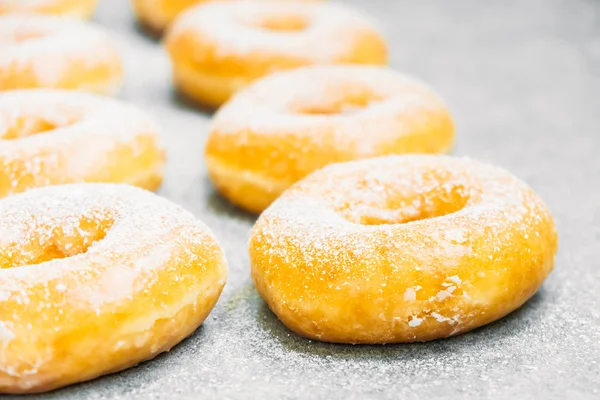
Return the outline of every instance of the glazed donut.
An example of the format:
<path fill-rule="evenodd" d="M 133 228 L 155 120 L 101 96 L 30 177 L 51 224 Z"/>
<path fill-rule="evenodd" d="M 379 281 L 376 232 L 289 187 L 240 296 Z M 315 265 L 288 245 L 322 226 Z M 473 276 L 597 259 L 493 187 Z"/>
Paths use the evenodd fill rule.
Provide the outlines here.
<path fill-rule="evenodd" d="M 32 88 L 57 88 L 82 90 L 103 94 L 115 94 L 121 86 L 123 78 L 123 71 L 120 58 L 104 31 L 88 23 L 60 17 L 34 15 L 22 16 L 12 15 L 8 16 L 0 16 L 0 91 L 6 90 Z"/>
<path fill-rule="evenodd" d="M 356 11 L 343 5 L 323 2 L 283 2 L 271 1 L 249 2 L 224 1 L 203 4 L 190 8 L 175 21 L 167 35 L 166 44 L 172 60 L 175 86 L 187 97 L 206 106 L 217 107 L 227 100 L 232 94 L 249 83 L 274 71 L 315 64 L 385 64 L 387 60 L 386 44 L 380 34 L 365 17 Z"/>
<path fill-rule="evenodd" d="M 0 0 L 0 15 L 12 13 L 30 13 L 54 15 L 65 16 L 84 19 L 88 19 L 92 16 L 97 4 L 97 0 Z"/>
<path fill-rule="evenodd" d="M 258 291 L 271 309 L 287 327 L 301 336 L 327 342 L 376 344 L 433 340 L 463 333 L 503 317 L 520 306 L 535 293 L 552 269 L 557 248 L 557 235 L 552 217 L 540 198 L 526 185 L 502 169 L 468 159 L 426 155 L 382 157 L 332 165 L 312 174 L 289 189 L 262 214 L 252 231 L 250 246 L 252 277 Z"/>
<path fill-rule="evenodd" d="M 59 184 L 85 182 L 104 182 L 127 183 L 149 189 L 157 189 L 162 182 L 165 154 L 159 143 L 158 128 L 150 117 L 133 107 L 119 101 L 84 93 L 51 89 L 9 91 L 0 94 L 0 198 L 36 187 Z"/>
<path fill-rule="evenodd" d="M 232 202 L 249 211 L 257 213 L 262 211 L 290 185 L 314 171 L 330 163 L 392 154 L 413 153 L 443 153 L 451 150 L 454 140 L 454 126 L 448 109 L 434 92 L 423 84 L 384 67 L 368 66 L 311 66 L 269 75 L 238 94 L 218 112 L 213 122 L 205 151 L 209 174 L 217 189 Z"/>
<path fill-rule="evenodd" d="M 46 391 L 130 367 L 168 350 L 193 332 L 203 321 L 216 303 L 226 280 L 226 263 L 221 248 L 208 228 L 180 207 L 151 193 L 126 185 L 98 184 L 78 184 L 37 189 L 0 200 L 0 350 L 0 393 L 29 393 Z"/>
<path fill-rule="evenodd" d="M 211 0 L 132 0 L 132 4 L 137 18 L 141 25 L 152 34 L 158 36 L 169 26 L 171 22 L 175 20 L 178 15 L 186 9 L 194 5 Z M 306 1 L 319 1 L 317 0 L 303 0 Z M 280 1 L 288 1 L 286 0 L 277 0 Z"/>

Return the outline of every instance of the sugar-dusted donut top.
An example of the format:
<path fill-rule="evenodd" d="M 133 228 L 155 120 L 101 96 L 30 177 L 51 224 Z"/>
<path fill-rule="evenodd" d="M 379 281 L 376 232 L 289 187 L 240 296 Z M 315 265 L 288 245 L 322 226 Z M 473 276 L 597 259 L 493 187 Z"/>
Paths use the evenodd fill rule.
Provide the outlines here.
<path fill-rule="evenodd" d="M 40 186 L 47 185 L 50 174 L 61 182 L 77 182 L 83 171 L 95 171 L 105 167 L 104 160 L 118 148 L 130 147 L 133 154 L 138 154 L 146 149 L 150 141 L 159 146 L 159 128 L 152 118 L 137 108 L 120 101 L 96 95 L 73 91 L 49 89 L 30 89 L 0 92 L 0 185 L 4 188 L 18 187 L 25 184 L 24 179 L 33 179 L 25 186 Z"/>
<path fill-rule="evenodd" d="M 445 111 L 445 106 L 437 94 L 425 83 L 386 67 L 349 65 L 314 65 L 275 73 L 264 78 L 240 92 L 216 114 L 214 124 L 222 134 L 238 132 L 241 128 L 256 131 L 288 133 L 295 126 L 311 126 L 335 123 L 344 131 L 345 140 L 351 140 L 355 137 L 351 134 L 353 125 L 357 130 L 363 126 L 357 120 L 382 123 L 388 120 L 389 116 L 408 115 L 412 114 L 422 119 L 429 115 Z M 391 133 L 382 126 L 378 138 L 389 134 L 398 135 L 398 129 L 393 129 Z M 363 137 L 362 141 L 369 141 L 371 137 Z M 293 127 L 285 129 L 286 124 Z"/>
<path fill-rule="evenodd" d="M 205 226 L 182 208 L 150 192 L 127 185 L 90 183 L 84 184 L 62 185 L 36 189 L 0 200 L 0 282 L 3 287 L 9 284 L 1 279 L 2 269 L 29 266 L 70 257 L 92 260 L 95 253 L 99 258 L 126 257 L 133 250 L 155 246 L 164 246 L 166 250 L 179 241 L 173 234 L 185 229 L 208 231 Z M 55 257 L 59 252 L 63 257 Z"/>
<path fill-rule="evenodd" d="M 229 2 L 207 2 L 191 8 L 183 13 L 173 24 L 169 36 L 173 38 L 188 34 L 196 38 L 201 42 L 214 42 L 221 57 L 232 55 L 250 55 L 254 52 L 261 52 L 286 55 L 308 59 L 316 63 L 324 63 L 341 58 L 351 50 L 360 36 L 366 32 L 372 34 L 377 32 L 375 25 L 369 18 L 357 11 L 344 5 L 326 2 L 227 1 Z M 189 56 L 202 58 L 202 54 L 192 54 Z"/>
<path fill-rule="evenodd" d="M 121 101 L 102 96 L 82 92 L 56 89 L 26 89 L 0 92 L 0 139 L 5 141 L 2 146 L 7 145 L 6 141 L 19 141 L 24 140 L 29 142 L 28 147 L 39 143 L 66 139 L 75 135 L 80 135 L 82 131 L 99 131 L 106 135 L 124 138 L 140 131 L 150 133 L 158 130 L 156 125 L 152 118 L 138 108 Z"/>
<path fill-rule="evenodd" d="M 60 313 L 60 305 L 52 302 L 68 295 L 69 306 L 84 311 L 102 309 L 115 302 L 134 301 L 136 292 L 142 293 L 154 284 L 158 274 L 167 273 L 177 275 L 177 269 L 181 268 L 181 279 L 184 279 L 183 268 L 191 268 L 188 264 L 196 261 L 204 268 L 203 260 L 222 259 L 215 237 L 206 226 L 182 208 L 152 193 L 127 185 L 105 184 L 76 184 L 40 188 L 0 200 L 0 309 L 7 313 L 0 316 L 0 322 L 16 324 L 22 318 L 17 314 L 13 315 L 20 307 L 32 312 L 26 305 L 30 302 L 48 310 L 39 309 L 41 318 L 45 313 Z"/>
<path fill-rule="evenodd" d="M 269 252 L 289 252 L 290 246 L 277 246 L 277 242 L 295 243 L 293 248 L 304 253 L 344 251 L 357 252 L 380 247 L 401 249 L 411 257 L 431 258 L 433 253 L 420 254 L 421 249 L 426 252 L 439 251 L 439 256 L 453 260 L 476 245 L 487 250 L 491 257 L 500 256 L 505 249 L 511 248 L 511 241 L 531 243 L 533 247 L 554 241 L 555 232 L 546 229 L 554 226 L 547 207 L 529 187 L 503 169 L 469 159 L 445 156 L 412 155 L 382 157 L 332 165 L 314 173 L 290 188 L 262 215 L 257 224 L 260 235 L 266 235 L 274 241 Z M 461 252 L 443 255 L 444 251 L 460 251 Z M 410 251 L 406 250 L 411 246 L 417 246 Z"/>
<path fill-rule="evenodd" d="M 218 111 L 211 124 L 211 134 L 207 146 L 209 154 L 227 158 L 228 163 L 247 170 L 265 170 L 272 178 L 296 180 L 331 162 L 399 153 L 435 153 L 449 151 L 454 140 L 454 124 L 448 108 L 437 94 L 426 84 L 386 67 L 341 65 L 319 65 L 304 67 L 272 74 L 256 82 L 236 95 Z"/>
<path fill-rule="evenodd" d="M 34 70 L 38 82 L 43 85 L 50 86 L 61 80 L 71 63 L 78 62 L 88 65 L 92 65 L 115 58 L 115 51 L 106 33 L 99 27 L 91 23 L 65 17 L 34 15 L 0 15 L 0 78 L 3 71 Z"/>

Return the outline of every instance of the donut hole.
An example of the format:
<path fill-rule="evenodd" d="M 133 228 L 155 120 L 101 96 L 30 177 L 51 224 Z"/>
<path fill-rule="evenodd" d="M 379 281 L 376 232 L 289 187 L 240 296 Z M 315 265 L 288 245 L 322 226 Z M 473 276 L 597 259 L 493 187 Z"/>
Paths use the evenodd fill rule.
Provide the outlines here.
<path fill-rule="evenodd" d="M 35 135 L 51 131 L 61 127 L 67 126 L 74 122 L 71 118 L 61 118 L 60 121 L 56 119 L 51 119 L 35 115 L 22 115 L 5 124 L 4 130 L 0 125 L 0 139 L 5 140 L 13 140 Z"/>
<path fill-rule="evenodd" d="M 42 30 L 24 26 L 19 28 L 0 36 L 0 43 L 9 44 L 21 44 L 25 42 L 42 38 L 48 35 L 48 33 Z"/>
<path fill-rule="evenodd" d="M 0 268 L 12 268 L 29 265 L 35 265 L 54 260 L 77 256 L 86 253 L 96 243 L 104 239 L 113 224 L 113 219 L 98 219 L 83 217 L 76 226 L 69 226 L 47 229 L 37 224 L 39 229 L 32 229 L 28 236 L 28 240 L 17 243 L 15 248 L 0 251 Z"/>
<path fill-rule="evenodd" d="M 463 209 L 467 202 L 465 198 L 460 197 L 455 200 L 446 199 L 441 201 L 431 201 L 430 199 L 416 198 L 405 202 L 394 209 L 381 209 L 379 208 L 365 209 L 360 217 L 359 223 L 362 225 L 375 225 L 402 224 L 445 216 L 454 213 Z"/>
<path fill-rule="evenodd" d="M 352 199 L 341 206 L 336 211 L 349 221 L 360 225 L 376 225 L 403 224 L 435 218 L 446 216 L 462 210 L 467 204 L 470 197 L 463 184 L 449 184 L 433 187 L 423 191 L 415 191 L 409 187 L 391 188 L 384 186 L 373 188 L 368 185 L 356 191 Z"/>
<path fill-rule="evenodd" d="M 255 28 L 263 30 L 279 32 L 298 32 L 307 29 L 310 24 L 309 18 L 305 15 L 299 13 L 289 12 L 282 12 L 280 13 L 268 13 L 255 16 L 248 21 L 249 25 Z"/>
<path fill-rule="evenodd" d="M 309 96 L 305 99 L 298 95 L 292 106 L 293 112 L 306 115 L 324 116 L 339 115 L 351 115 L 363 111 L 374 103 L 379 102 L 383 99 L 366 88 L 348 86 L 339 88 L 332 88 L 326 93 L 321 96 Z M 349 92 L 346 88 L 353 89 Z"/>

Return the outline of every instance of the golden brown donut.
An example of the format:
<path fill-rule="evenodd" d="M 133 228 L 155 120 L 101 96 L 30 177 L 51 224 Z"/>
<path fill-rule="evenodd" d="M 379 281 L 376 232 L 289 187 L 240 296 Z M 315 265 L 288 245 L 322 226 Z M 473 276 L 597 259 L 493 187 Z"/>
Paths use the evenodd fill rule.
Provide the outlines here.
<path fill-rule="evenodd" d="M 271 309 L 287 327 L 301 336 L 321 341 L 347 343 L 395 343 L 433 340 L 463 333 L 503 317 L 523 304 L 535 293 L 552 269 L 557 248 L 557 235 L 552 217 L 540 198 L 526 185 L 502 169 L 471 160 L 446 156 L 411 155 L 383 157 L 338 164 L 326 167 L 294 185 L 261 215 L 252 232 L 250 243 L 252 277 L 259 292 Z"/>
<path fill-rule="evenodd" d="M 203 4 L 190 8 L 177 19 L 167 34 L 166 45 L 172 59 L 174 83 L 178 90 L 194 101 L 210 107 L 218 107 L 234 93 L 251 82 L 275 71 L 316 64 L 384 64 L 388 61 L 385 41 L 372 23 L 359 12 L 347 6 L 327 2 L 271 1 L 250 2 L 240 1 L 218 1 Z"/>
<path fill-rule="evenodd" d="M 0 15 L 14 13 L 32 13 L 65 16 L 84 19 L 88 19 L 92 16 L 97 4 L 97 0 L 0 0 Z"/>
<path fill-rule="evenodd" d="M 232 202 L 247 210 L 257 213 L 262 211 L 290 185 L 314 171 L 330 163 L 392 154 L 415 153 L 443 153 L 451 150 L 454 140 L 454 127 L 450 113 L 438 96 L 424 84 L 385 67 L 367 66 L 311 66 L 274 74 L 263 79 L 238 94 L 218 112 L 212 124 L 206 148 L 206 158 L 210 177 L 219 191 Z"/>
<path fill-rule="evenodd" d="M 48 89 L 20 90 L 0 93 L 0 198 L 36 187 L 59 184 L 83 182 L 104 182 L 127 183 L 149 189 L 157 189 L 162 182 L 165 154 L 159 142 L 158 128 L 151 118 L 134 107 L 116 100 L 85 93 Z"/>
<path fill-rule="evenodd" d="M 180 207 L 151 193 L 126 185 L 100 184 L 78 184 L 35 189 L 0 201 L 0 373 L 0 393 L 29 393 L 45 391 L 128 368 L 168 350 L 190 334 L 202 323 L 217 301 L 226 280 L 226 263 L 221 248 L 208 228 Z"/>
<path fill-rule="evenodd" d="M 123 71 L 121 60 L 114 46 L 104 31 L 89 23 L 61 17 L 34 15 L 8 15 L 0 17 L 0 91 L 31 88 L 58 88 L 88 91 L 100 94 L 115 94 L 122 85 Z"/>

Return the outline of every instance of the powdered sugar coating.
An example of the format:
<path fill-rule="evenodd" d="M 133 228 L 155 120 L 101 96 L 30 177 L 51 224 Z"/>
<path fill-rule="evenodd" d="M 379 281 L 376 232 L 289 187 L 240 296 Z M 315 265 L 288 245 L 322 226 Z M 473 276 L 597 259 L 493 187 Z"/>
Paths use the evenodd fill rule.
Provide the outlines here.
<path fill-rule="evenodd" d="M 174 318 L 179 311 L 187 307 L 197 307 L 197 315 L 201 316 L 210 311 L 225 282 L 225 263 L 221 249 L 209 229 L 180 207 L 149 192 L 126 185 L 96 184 L 50 186 L 0 200 L 0 294 L 0 349 L 0 389 L 19 387 L 23 390 L 41 385 L 56 385 L 55 380 L 85 378 L 88 374 L 84 359 L 103 346 L 109 346 L 104 350 L 115 355 L 92 368 L 96 374 L 132 362 L 119 359 L 119 352 L 131 347 L 140 348 L 148 346 L 147 352 L 135 350 L 134 364 L 154 354 L 172 339 L 151 336 L 160 320 Z M 79 342 L 88 340 L 88 347 L 78 348 Z M 61 355 L 66 351 L 71 355 L 65 361 Z M 192 330 L 199 324 L 194 316 L 193 322 Z M 98 361 L 107 355 L 98 353 Z"/>
<path fill-rule="evenodd" d="M 0 196 L 21 192 L 30 188 L 54 184 L 93 181 L 137 183 L 143 186 L 145 177 L 160 175 L 164 164 L 164 154 L 159 142 L 159 130 L 153 119 L 136 108 L 119 101 L 94 95 L 70 91 L 37 89 L 39 90 L 20 90 L 0 93 Z M 50 129 L 38 133 L 35 128 Z"/>
<path fill-rule="evenodd" d="M 531 213 L 531 205 L 525 201 L 531 194 L 524 184 L 501 169 L 467 159 L 442 156 L 415 155 L 411 156 L 391 156 L 346 163 L 335 164 L 317 172 L 289 190 L 269 209 L 271 215 L 285 208 L 286 217 L 303 224 L 318 220 L 330 226 L 362 224 L 365 218 L 384 220 L 375 228 L 369 224 L 363 226 L 364 230 L 401 228 L 410 223 L 421 224 L 462 216 L 474 217 L 473 222 L 486 226 L 497 217 L 496 212 L 502 212 L 504 217 L 494 223 L 500 230 L 503 226 L 527 218 L 541 219 L 542 209 L 535 209 L 536 213 Z M 443 215 L 434 220 L 419 218 L 425 209 L 432 206 L 435 199 L 445 196 L 465 198 L 464 203 L 447 216 Z M 316 216 L 312 213 L 307 214 L 298 207 L 290 207 L 290 203 L 303 203 L 306 207 L 318 209 L 325 207 L 330 214 L 328 218 L 322 219 L 325 215 Z M 449 239 L 454 243 L 465 244 L 467 232 L 456 228 L 450 232 Z M 319 184 L 311 186 L 312 181 Z"/>
<path fill-rule="evenodd" d="M 191 8 L 182 13 L 172 26 L 169 36 L 173 38 L 191 33 L 205 41 L 217 43 L 217 56 L 224 58 L 243 55 L 249 56 L 257 52 L 291 57 L 309 60 L 313 63 L 327 63 L 348 58 L 348 54 L 352 53 L 355 43 L 365 32 L 378 35 L 375 25 L 371 20 L 348 6 L 332 3 L 293 1 L 262 1 L 258 2 L 240 1 L 223 1 L 221 2 L 207 2 Z M 300 30 L 285 31 L 264 29 L 257 26 L 263 19 L 275 16 L 291 16 L 307 20 L 307 26 Z M 190 55 L 194 58 L 203 58 L 202 53 Z"/>
<path fill-rule="evenodd" d="M 262 214 L 254 228 L 250 243 L 253 277 L 261 294 L 284 323 L 301 334 L 322 340 L 367 343 L 427 340 L 464 332 L 498 318 L 513 310 L 534 293 L 552 268 L 557 239 L 553 221 L 545 205 L 528 187 L 505 171 L 479 162 L 442 156 L 392 156 L 333 165 L 315 173 L 293 186 Z"/>
<path fill-rule="evenodd" d="M 106 93 L 114 93 L 121 86 L 122 70 L 120 59 L 106 33 L 100 28 L 90 24 L 64 17 L 33 15 L 0 15 L 0 90 L 36 87 L 53 87 L 85 90 Z M 81 76 L 82 82 L 72 82 L 73 76 Z"/>
<path fill-rule="evenodd" d="M 392 154 L 419 153 L 446 153 L 452 148 L 455 136 L 452 118 L 447 107 L 435 92 L 424 83 L 386 67 L 347 65 L 318 65 L 275 73 L 258 81 L 239 93 L 219 110 L 212 123 L 206 149 L 207 162 L 212 179 L 233 202 L 253 211 L 261 211 L 287 187 L 310 173 L 331 163 Z M 235 186 L 237 179 L 252 187 L 266 199 L 266 204 L 250 205 L 251 196 L 236 196 L 228 191 L 228 186 Z"/>
<path fill-rule="evenodd" d="M 408 151 L 413 147 L 421 152 L 438 147 L 440 152 L 447 152 L 453 144 L 454 131 L 449 111 L 438 95 L 425 83 L 387 67 L 346 65 L 319 65 L 299 68 L 273 74 L 260 80 L 239 93 L 218 112 L 212 123 L 211 131 L 223 136 L 235 136 L 241 131 L 260 132 L 267 138 L 273 136 L 278 137 L 295 134 L 309 140 L 312 145 L 325 148 L 332 147 L 331 151 L 353 153 L 358 158 L 377 156 L 382 143 L 398 141 L 399 137 L 414 136 Z M 433 126 L 428 129 L 423 128 L 428 124 Z"/>
<path fill-rule="evenodd" d="M 147 251 L 164 245 L 165 256 L 170 257 L 169 249 L 176 245 L 178 233 L 199 231 L 208 232 L 208 228 L 183 209 L 152 193 L 128 185 L 84 184 L 52 186 L 9 197 L 0 201 L 0 247 L 2 254 L 0 265 L 0 278 L 12 274 L 27 276 L 31 282 L 38 280 L 31 273 L 42 276 L 46 273 L 53 275 L 52 267 L 33 266 L 39 255 L 26 250 L 31 248 L 40 253 L 49 248 L 62 251 L 65 257 L 73 257 L 81 261 L 90 260 L 101 255 L 110 259 L 124 259 L 130 252 Z M 1 291 L 5 300 L 9 298 L 10 288 L 19 283 L 4 279 Z M 74 261 L 57 259 L 44 261 L 59 264 Z M 206 234 L 202 240 L 215 240 L 212 234 Z M 1 268 L 26 267 L 21 270 L 5 270 Z M 154 261 L 158 265 L 164 264 L 160 258 Z M 80 242 L 80 248 L 74 248 L 74 242 Z M 11 295 L 23 296 L 27 294 L 15 292 Z M 200 241 L 201 236 L 191 238 Z M 83 249 L 83 254 L 77 254 Z"/>

